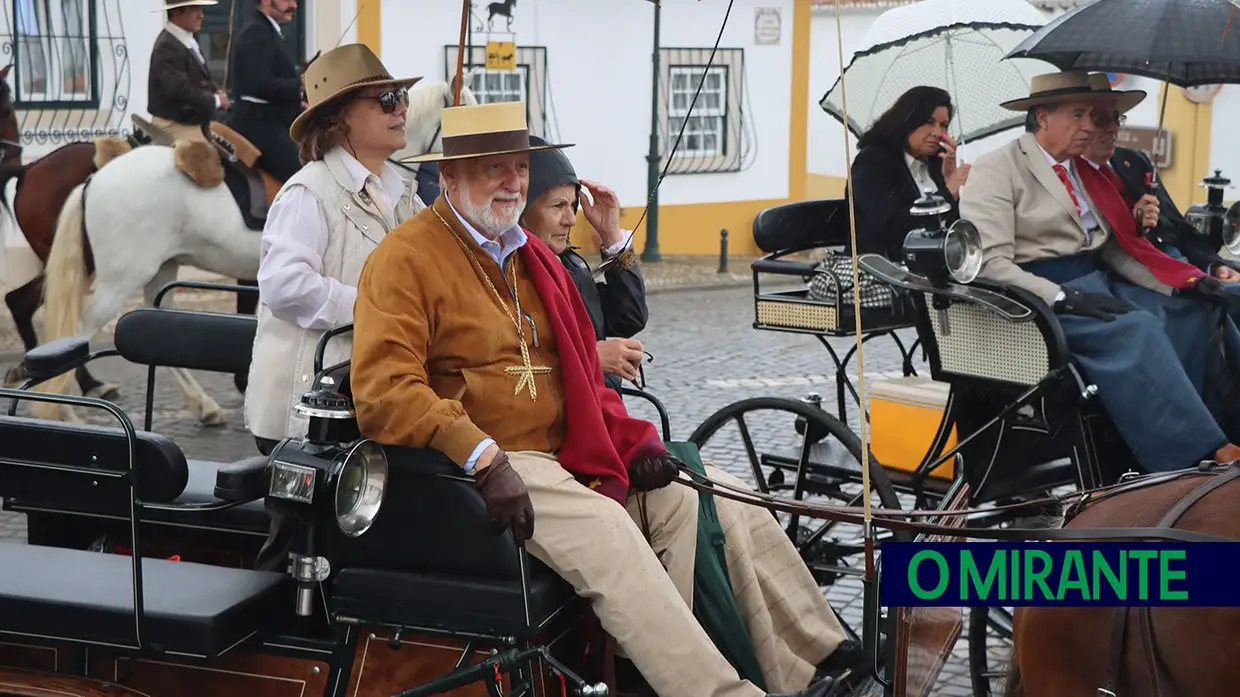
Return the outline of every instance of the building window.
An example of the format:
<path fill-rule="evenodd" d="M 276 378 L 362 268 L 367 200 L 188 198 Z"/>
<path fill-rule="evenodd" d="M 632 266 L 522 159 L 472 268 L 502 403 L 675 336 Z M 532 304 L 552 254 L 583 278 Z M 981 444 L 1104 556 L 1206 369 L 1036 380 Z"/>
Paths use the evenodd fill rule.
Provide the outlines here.
<path fill-rule="evenodd" d="M 526 104 L 527 121 L 531 134 L 541 137 L 548 136 L 547 89 L 546 79 L 547 59 L 545 47 L 517 47 L 516 66 L 515 70 L 487 70 L 486 65 L 486 45 L 468 46 L 463 69 L 472 75 L 468 87 L 479 103 L 490 103 L 508 101 L 520 101 Z M 445 46 L 445 81 L 451 82 L 455 74 L 458 46 Z"/>
<path fill-rule="evenodd" d="M 669 174 L 741 171 L 750 149 L 749 127 L 743 110 L 744 70 L 743 49 L 719 49 L 711 62 L 709 49 L 664 48 L 661 52 L 662 84 L 660 149 Z"/>
<path fill-rule="evenodd" d="M 96 108 L 98 100 L 94 59 L 96 55 L 95 8 L 93 0 L 12 0 L 16 44 L 15 77 L 17 103 L 28 106 L 51 105 L 69 105 Z"/>

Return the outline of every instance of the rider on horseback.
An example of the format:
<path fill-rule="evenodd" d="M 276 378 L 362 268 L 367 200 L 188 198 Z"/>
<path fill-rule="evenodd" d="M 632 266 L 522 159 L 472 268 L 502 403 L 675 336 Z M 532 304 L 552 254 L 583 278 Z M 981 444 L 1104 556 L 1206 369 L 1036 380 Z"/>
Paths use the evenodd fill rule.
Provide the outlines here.
<path fill-rule="evenodd" d="M 168 18 L 164 28 L 157 38 L 151 56 L 148 83 L 148 110 L 152 116 L 152 123 L 175 139 L 209 142 L 206 129 L 218 110 L 229 108 L 230 103 L 225 92 L 214 83 L 194 34 L 201 29 L 204 14 L 201 6 L 217 5 L 217 0 L 165 0 L 163 10 Z"/>
<path fill-rule="evenodd" d="M 282 25 L 292 20 L 297 8 L 297 0 L 260 0 L 251 21 L 236 35 L 230 72 L 235 76 L 234 93 L 239 97 L 228 125 L 260 150 L 259 166 L 281 182 L 286 181 L 301 168 L 298 150 L 288 133 L 293 121 L 302 112 L 302 83 L 297 65 L 283 49 Z"/>

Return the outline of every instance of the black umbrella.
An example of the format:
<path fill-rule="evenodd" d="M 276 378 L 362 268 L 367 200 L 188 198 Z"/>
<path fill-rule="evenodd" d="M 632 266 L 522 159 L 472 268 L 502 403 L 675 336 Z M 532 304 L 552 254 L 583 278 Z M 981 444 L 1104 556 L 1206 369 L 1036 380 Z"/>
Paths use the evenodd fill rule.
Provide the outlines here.
<path fill-rule="evenodd" d="M 1031 58 L 1048 62 L 1060 69 L 1125 73 L 1153 78 L 1183 87 L 1209 84 L 1240 83 L 1240 13 L 1237 0 L 1096 0 L 1049 22 L 1014 48 L 1005 58 Z"/>

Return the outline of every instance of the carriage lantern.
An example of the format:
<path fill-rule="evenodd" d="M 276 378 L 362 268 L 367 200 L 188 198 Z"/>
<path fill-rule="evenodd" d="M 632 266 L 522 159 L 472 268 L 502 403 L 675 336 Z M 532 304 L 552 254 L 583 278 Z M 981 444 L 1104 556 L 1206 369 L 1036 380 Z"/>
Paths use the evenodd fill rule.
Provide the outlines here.
<path fill-rule="evenodd" d="M 332 377 L 324 376 L 317 381 L 316 389 L 304 394 L 294 412 L 309 418 L 308 435 L 303 439 L 285 439 L 276 446 L 270 457 L 270 482 L 267 500 L 274 507 L 291 515 L 298 521 L 298 531 L 290 555 L 290 571 L 297 584 L 296 611 L 301 617 L 312 614 L 315 587 L 330 575 L 330 564 L 316 550 L 315 527 L 330 515 L 343 535 L 356 538 L 371 528 L 383 502 L 388 476 L 388 461 L 383 447 L 375 441 L 356 437 L 355 412 L 350 398 L 336 391 Z M 341 436 L 355 436 L 351 441 L 342 441 Z"/>
<path fill-rule="evenodd" d="M 950 204 L 933 190 L 926 190 L 923 196 L 915 201 L 909 212 L 918 226 L 909 232 L 904 242 L 903 251 L 906 264 L 911 272 L 923 276 L 936 286 L 943 287 L 951 280 L 964 284 L 972 282 L 980 272 L 982 260 L 982 244 L 976 226 L 966 220 L 959 220 L 948 227 L 943 216 L 952 210 Z"/>
<path fill-rule="evenodd" d="M 1237 214 L 1240 210 L 1235 204 L 1229 210 L 1224 204 L 1224 190 L 1231 187 L 1231 180 L 1223 176 L 1220 169 L 1215 169 L 1213 175 L 1202 180 L 1199 185 L 1208 190 L 1208 199 L 1206 204 L 1197 204 L 1190 207 L 1185 215 L 1185 219 L 1202 235 L 1209 239 L 1213 245 L 1220 248 L 1225 247 L 1233 252 L 1240 252 L 1240 218 Z"/>

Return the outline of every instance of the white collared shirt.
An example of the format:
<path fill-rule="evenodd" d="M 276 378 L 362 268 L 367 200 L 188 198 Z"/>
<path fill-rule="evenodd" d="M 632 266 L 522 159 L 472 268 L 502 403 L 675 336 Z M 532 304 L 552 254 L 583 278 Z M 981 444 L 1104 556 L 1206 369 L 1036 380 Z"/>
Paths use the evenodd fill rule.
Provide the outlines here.
<path fill-rule="evenodd" d="M 504 262 L 515 252 L 527 243 L 528 237 L 519 224 L 509 228 L 499 235 L 498 241 L 487 238 L 477 231 L 475 227 L 462 216 L 452 203 L 450 196 L 445 192 L 444 197 L 452 211 L 462 225 L 472 237 L 490 256 L 503 269 Z M 488 437 L 482 440 L 474 449 L 466 461 L 463 468 L 466 473 L 472 472 L 480 455 L 486 448 L 495 443 L 492 438 Z"/>
<path fill-rule="evenodd" d="M 275 316 L 304 329 L 324 330 L 352 322 L 356 288 L 322 275 L 322 262 L 328 243 L 329 229 L 319 201 L 306 186 L 294 185 L 284 192 L 270 208 L 262 234 L 258 280 L 261 298 Z M 383 202 L 385 217 L 395 217 L 395 209 L 404 192 L 405 182 L 393 166 L 385 165 L 382 176 L 377 176 L 344 149 L 336 147 L 352 179 L 353 193 L 361 192 L 368 181 L 378 183 L 387 200 Z"/>
<path fill-rule="evenodd" d="M 259 104 L 269 104 L 268 100 L 250 96 L 242 95 L 240 98 L 241 100 Z M 264 13 L 264 15 L 269 22 L 275 29 L 277 35 L 283 38 L 282 28 L 280 26 L 274 19 Z"/>
<path fill-rule="evenodd" d="M 206 65 L 205 59 L 196 38 L 192 34 L 181 27 L 169 21 L 163 26 L 168 32 L 190 51 L 191 51 L 201 64 Z M 215 108 L 219 109 L 221 104 L 219 93 L 214 95 Z"/>
<path fill-rule="evenodd" d="M 937 193 L 938 186 L 934 181 L 929 171 L 928 166 L 924 160 L 919 158 L 916 158 L 904 151 L 904 159 L 907 167 L 917 187 L 919 194 L 923 193 L 928 189 Z"/>
<path fill-rule="evenodd" d="M 1086 246 L 1089 246 L 1092 235 L 1090 231 L 1098 228 L 1099 224 L 1094 215 L 1092 209 L 1087 203 L 1087 197 L 1085 189 L 1077 175 L 1073 160 L 1069 159 L 1062 162 L 1056 160 L 1038 143 L 1038 147 L 1054 171 L 1055 164 L 1065 167 L 1069 180 L 1072 184 L 1074 196 L 1077 202 L 1076 206 L 1086 238 Z"/>

